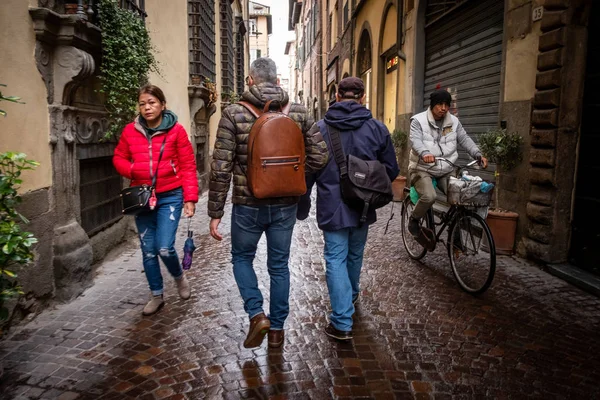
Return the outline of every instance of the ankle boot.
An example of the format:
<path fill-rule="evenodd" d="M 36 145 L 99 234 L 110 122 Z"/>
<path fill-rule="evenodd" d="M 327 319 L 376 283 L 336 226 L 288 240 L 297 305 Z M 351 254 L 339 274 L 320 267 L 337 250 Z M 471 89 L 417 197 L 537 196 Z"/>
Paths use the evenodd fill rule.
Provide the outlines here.
<path fill-rule="evenodd" d="M 149 316 L 154 314 L 160 310 L 164 305 L 163 295 L 160 295 L 156 296 L 151 296 L 150 300 L 146 305 L 143 310 L 142 314 L 145 316 Z"/>
<path fill-rule="evenodd" d="M 179 294 L 181 299 L 186 300 L 190 298 L 191 294 L 191 290 L 189 282 L 185 276 L 184 274 L 179 280 L 176 280 L 178 291 Z"/>

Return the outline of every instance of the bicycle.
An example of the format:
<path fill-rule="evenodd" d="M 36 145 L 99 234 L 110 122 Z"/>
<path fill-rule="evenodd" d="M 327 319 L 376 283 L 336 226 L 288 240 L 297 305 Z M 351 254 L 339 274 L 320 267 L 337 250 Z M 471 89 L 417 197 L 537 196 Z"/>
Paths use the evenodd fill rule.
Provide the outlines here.
<path fill-rule="evenodd" d="M 478 206 L 489 206 L 491 191 L 485 194 L 479 193 L 476 202 L 462 204 L 453 197 L 448 196 L 450 208 L 439 215 L 439 222 L 435 221 L 433 207 L 429 209 L 425 217 L 421 219 L 421 227 L 425 226 L 433 231 L 434 240 L 429 250 L 417 241 L 408 230 L 408 223 L 414 207 L 409 194 L 411 189 L 405 188 L 406 197 L 403 201 L 401 218 L 403 243 L 410 257 L 415 260 L 421 260 L 428 251 L 434 251 L 437 243 L 443 242 L 442 235 L 444 231 L 448 226 L 447 250 L 453 274 L 462 289 L 467 292 L 474 295 L 483 293 L 489 288 L 494 277 L 496 266 L 496 251 L 494 241 L 489 228 L 484 219 L 473 210 Z M 464 166 L 459 166 L 442 157 L 435 160 L 447 162 L 455 168 L 457 178 L 466 169 L 473 166 L 477 161 L 470 162 Z M 450 195 L 450 184 L 447 189 Z"/>

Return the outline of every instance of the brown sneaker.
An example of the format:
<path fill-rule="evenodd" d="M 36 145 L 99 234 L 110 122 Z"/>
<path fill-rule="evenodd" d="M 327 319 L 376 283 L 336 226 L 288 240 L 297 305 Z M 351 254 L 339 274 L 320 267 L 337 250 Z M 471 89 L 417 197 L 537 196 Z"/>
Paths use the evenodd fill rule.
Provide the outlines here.
<path fill-rule="evenodd" d="M 179 295 L 181 299 L 186 300 L 190 298 L 191 294 L 190 284 L 185 275 L 183 275 L 180 279 L 175 281 L 177 286 Z"/>
<path fill-rule="evenodd" d="M 142 314 L 145 316 L 149 316 L 154 314 L 160 310 L 164 305 L 163 295 L 160 295 L 156 296 L 151 296 L 150 300 L 146 305 L 143 310 Z"/>
<path fill-rule="evenodd" d="M 243 344 L 245 348 L 250 348 L 259 347 L 262 343 L 266 334 L 269 330 L 270 326 L 270 322 L 263 312 L 251 318 L 250 323 L 248 334 Z"/>
<path fill-rule="evenodd" d="M 269 330 L 268 335 L 268 346 L 271 348 L 280 348 L 284 341 L 284 330 Z"/>

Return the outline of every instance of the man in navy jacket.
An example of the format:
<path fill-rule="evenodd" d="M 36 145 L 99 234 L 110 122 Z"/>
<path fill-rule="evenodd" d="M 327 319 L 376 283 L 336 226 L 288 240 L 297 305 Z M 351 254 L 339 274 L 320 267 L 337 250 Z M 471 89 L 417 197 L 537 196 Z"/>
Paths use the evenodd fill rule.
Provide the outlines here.
<path fill-rule="evenodd" d="M 389 132 L 385 125 L 372 117 L 372 113 L 363 105 L 365 100 L 365 88 L 362 80 L 355 77 L 347 77 L 339 83 L 336 101 L 328 110 L 324 119 L 316 124 L 328 146 L 330 154 L 328 164 L 318 172 L 307 176 L 307 193 L 299 203 L 298 219 L 305 219 L 310 208 L 310 195 L 313 184 L 317 184 L 317 220 L 319 228 L 323 231 L 325 245 L 324 252 L 326 264 L 326 278 L 332 310 L 325 333 L 334 338 L 341 340 L 352 340 L 352 316 L 354 312 L 354 306 L 359 296 L 359 280 L 369 225 L 376 221 L 376 210 L 369 210 L 366 223 L 360 224 L 361 211 L 351 208 L 342 201 L 340 185 L 340 172 L 333 153 L 328 129 L 329 125 L 338 129 L 345 155 L 351 154 L 365 160 L 378 160 L 385 166 L 390 182 L 398 176 L 399 170 Z"/>

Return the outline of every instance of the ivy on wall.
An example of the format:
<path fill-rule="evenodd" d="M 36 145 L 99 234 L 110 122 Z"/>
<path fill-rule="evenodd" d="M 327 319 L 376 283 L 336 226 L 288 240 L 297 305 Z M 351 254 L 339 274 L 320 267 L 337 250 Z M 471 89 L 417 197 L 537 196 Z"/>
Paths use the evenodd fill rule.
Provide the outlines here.
<path fill-rule="evenodd" d="M 125 125 L 133 120 L 137 111 L 137 94 L 140 87 L 147 83 L 147 76 L 150 71 L 158 72 L 158 65 L 153 53 L 153 48 L 149 35 L 143 22 L 135 13 L 119 7 L 116 0 L 101 0 L 98 6 L 100 27 L 102 31 L 102 61 L 100 67 L 101 90 L 106 96 L 105 105 L 110 123 L 110 127 L 105 136 L 108 138 L 120 133 Z"/>

